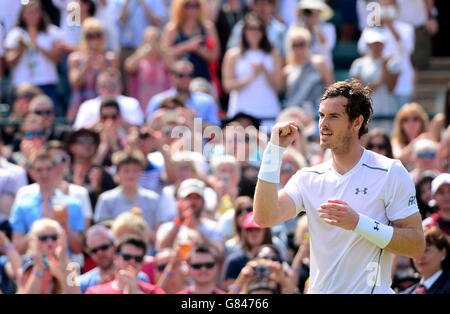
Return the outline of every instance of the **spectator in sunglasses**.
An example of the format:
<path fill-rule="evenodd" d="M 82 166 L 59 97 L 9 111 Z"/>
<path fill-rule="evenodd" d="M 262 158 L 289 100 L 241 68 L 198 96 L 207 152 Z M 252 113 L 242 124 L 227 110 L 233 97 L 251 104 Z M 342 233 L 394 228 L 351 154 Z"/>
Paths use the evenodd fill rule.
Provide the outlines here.
<path fill-rule="evenodd" d="M 413 152 L 412 163 L 415 168 L 409 172 L 414 182 L 417 183 L 421 175 L 425 171 L 433 171 L 439 174 L 437 161 L 438 143 L 437 143 L 430 139 L 426 139 L 422 138 L 414 142 L 413 148 Z"/>
<path fill-rule="evenodd" d="M 115 98 L 119 105 L 123 120 L 132 125 L 142 125 L 144 121 L 144 117 L 138 100 L 134 98 L 122 95 L 122 85 L 121 81 L 122 75 L 117 69 L 109 68 L 97 74 L 96 83 L 96 89 L 99 96 L 95 98 L 86 101 L 82 103 L 76 115 L 73 127 L 77 129 L 90 126 L 93 123 L 100 117 L 100 109 L 102 98 L 109 97 Z"/>
<path fill-rule="evenodd" d="M 389 158 L 393 158 L 392 149 L 390 138 L 388 134 L 384 129 L 380 128 L 375 128 L 370 130 L 366 138 L 367 141 L 366 148 L 376 153 L 380 154 Z"/>
<path fill-rule="evenodd" d="M 72 91 L 68 111 L 66 116 L 70 120 L 75 119 L 79 108 L 82 103 L 88 100 L 98 97 L 98 91 L 96 88 L 96 79 L 99 74 L 108 68 L 113 68 L 118 69 L 119 65 L 117 56 L 112 52 L 106 50 L 106 41 L 105 30 L 101 22 L 95 18 L 90 17 L 84 20 L 82 26 L 82 36 L 78 49 L 70 54 L 68 60 L 68 71 L 69 79 Z"/>
<path fill-rule="evenodd" d="M 219 270 L 218 259 L 216 253 L 211 247 L 200 245 L 194 247 L 190 252 L 187 262 L 188 266 L 188 275 L 192 278 L 193 284 L 178 293 L 179 294 L 223 294 L 227 293 L 217 287 L 217 275 Z"/>
<path fill-rule="evenodd" d="M 116 254 L 114 258 L 115 271 L 114 280 L 109 282 L 88 288 L 85 294 L 165 294 L 164 290 L 156 286 L 140 280 L 139 279 L 138 275 L 141 269 L 145 254 L 147 250 L 146 243 L 141 238 L 129 235 L 119 239 L 116 249 Z"/>
<path fill-rule="evenodd" d="M 158 251 L 155 256 L 154 272 L 157 285 L 169 294 L 175 294 L 185 289 L 189 285 L 189 281 L 185 270 L 182 269 L 182 265 L 184 266 L 182 257 L 180 252 L 180 248 L 173 249 L 171 248 L 165 248 Z"/>
<path fill-rule="evenodd" d="M 67 254 L 68 239 L 64 230 L 57 221 L 47 218 L 42 218 L 34 222 L 31 228 L 30 233 L 29 248 L 27 254 L 23 256 L 22 275 L 18 291 L 19 294 L 79 294 L 80 290 L 77 284 L 77 273 L 70 265 L 71 262 Z"/>
<path fill-rule="evenodd" d="M 114 280 L 116 269 L 114 262 L 115 249 L 114 244 L 114 235 L 110 229 L 100 225 L 94 225 L 86 231 L 86 248 L 90 256 L 97 266 L 80 276 L 80 285 L 81 293 L 85 293 L 89 287 L 98 286 L 96 285 L 107 283 Z M 148 277 L 140 271 L 138 277 L 140 281 L 148 282 Z"/>

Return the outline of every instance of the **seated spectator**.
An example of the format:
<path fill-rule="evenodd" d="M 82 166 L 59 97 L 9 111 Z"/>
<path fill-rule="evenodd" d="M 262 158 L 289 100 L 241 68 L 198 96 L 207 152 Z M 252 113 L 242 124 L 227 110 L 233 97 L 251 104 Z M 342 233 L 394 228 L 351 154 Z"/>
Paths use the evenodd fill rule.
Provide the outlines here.
<path fill-rule="evenodd" d="M 272 0 L 253 0 L 246 3 L 251 11 L 259 17 L 267 35 L 267 38 L 271 45 L 277 50 L 278 54 L 284 57 L 286 55 L 285 50 L 285 38 L 287 31 L 287 27 L 273 16 L 275 9 L 276 2 Z M 240 45 L 244 30 L 245 16 L 235 24 L 233 28 L 227 44 L 227 49 L 238 46 Z"/>
<path fill-rule="evenodd" d="M 176 59 L 183 59 L 187 60 L 193 64 L 194 71 L 193 77 L 202 77 L 210 81 L 213 77 L 209 64 L 218 60 L 220 52 L 220 45 L 215 25 L 206 17 L 206 4 L 204 0 L 174 0 L 171 5 L 171 18 L 164 29 L 162 39 L 162 45 L 167 47 L 168 53 Z"/>
<path fill-rule="evenodd" d="M 92 207 L 95 208 L 98 196 L 103 192 L 111 189 L 116 186 L 110 173 L 106 171 L 104 167 L 94 164 L 93 159 L 96 153 L 100 140 L 98 133 L 89 129 L 79 129 L 69 134 L 66 140 L 66 146 L 69 152 L 72 162 L 67 174 L 67 180 L 73 184 L 85 187 L 88 189 L 90 199 Z"/>
<path fill-rule="evenodd" d="M 207 246 L 196 246 L 191 249 L 187 262 L 188 266 L 188 273 L 194 283 L 177 294 L 223 294 L 227 293 L 217 288 L 217 282 L 219 267 L 219 261 L 215 251 L 211 248 Z"/>
<path fill-rule="evenodd" d="M 137 99 L 140 103 L 142 112 L 146 113 L 148 103 L 153 96 L 170 88 L 171 84 L 169 76 L 169 70 L 172 65 L 172 60 L 168 53 L 161 45 L 160 31 L 157 27 L 149 26 L 144 33 L 141 44 L 135 52 L 125 60 L 125 69 L 128 74 L 128 79 L 129 95 Z"/>
<path fill-rule="evenodd" d="M 86 101 L 81 104 L 75 119 L 73 127 L 76 129 L 87 127 L 97 120 L 100 116 L 100 107 L 102 98 L 107 97 L 112 97 L 116 99 L 119 104 L 123 120 L 132 125 L 139 125 L 143 124 L 144 120 L 143 114 L 140 108 L 139 102 L 134 98 L 122 95 L 121 74 L 118 70 L 112 69 L 108 69 L 98 74 L 96 81 L 96 87 L 99 97 Z"/>
<path fill-rule="evenodd" d="M 59 35 L 59 29 L 55 26 L 51 24 L 46 13 L 43 9 L 39 0 L 31 0 L 23 3 L 19 16 L 17 26 L 10 30 L 5 40 L 6 56 L 6 61 L 11 71 L 12 81 L 11 83 L 14 88 L 18 87 L 21 83 L 28 82 L 39 87 L 46 94 L 52 99 L 56 106 L 56 110 L 59 115 L 64 111 L 59 102 L 56 86 L 58 82 L 57 64 L 61 61 L 61 52 L 58 47 L 58 43 L 61 39 Z"/>
<path fill-rule="evenodd" d="M 414 260 L 414 265 L 421 275 L 420 282 L 407 289 L 402 293 L 406 294 L 450 294 L 450 277 L 448 273 L 450 268 L 450 244 L 448 239 L 444 233 L 437 228 L 433 227 L 425 231 L 426 248 L 424 253 L 421 258 Z"/>
<path fill-rule="evenodd" d="M 287 64 L 283 70 L 283 76 L 286 88 L 286 107 L 297 106 L 301 107 L 314 116 L 317 111 L 321 98 L 326 87 L 332 84 L 334 80 L 333 75 L 324 56 L 311 53 L 311 34 L 307 29 L 299 27 L 291 27 L 287 35 L 286 45 L 287 49 Z"/>
<path fill-rule="evenodd" d="M 393 158 L 392 148 L 390 138 L 386 131 L 380 128 L 372 128 L 369 132 L 366 138 L 366 148 L 376 153 L 380 154 L 389 158 Z"/>
<path fill-rule="evenodd" d="M 222 235 L 217 227 L 217 222 L 208 218 L 203 216 L 205 205 L 205 185 L 201 180 L 191 178 L 182 182 L 177 192 L 178 215 L 173 221 L 162 224 L 158 230 L 156 237 L 157 239 L 157 249 L 168 248 L 175 248 L 178 244 L 192 247 L 195 244 L 205 244 L 210 245 L 216 249 L 219 254 L 223 253 L 222 239 Z"/>
<path fill-rule="evenodd" d="M 435 201 L 432 199 L 431 184 L 434 178 L 436 178 L 438 174 L 431 171 L 424 171 L 419 178 L 415 186 L 416 192 L 416 197 L 417 203 L 422 219 L 423 220 L 435 213 Z"/>
<path fill-rule="evenodd" d="M 438 144 L 432 140 L 428 139 L 420 139 L 414 142 L 413 151 L 412 163 L 415 168 L 409 172 L 410 175 L 416 184 L 424 171 L 431 171 L 439 173 L 437 165 L 437 154 Z"/>
<path fill-rule="evenodd" d="M 86 293 L 87 289 L 91 287 L 110 282 L 115 279 L 115 274 L 117 270 L 114 261 L 115 250 L 114 243 L 114 235 L 110 229 L 100 225 L 95 225 L 86 231 L 86 248 L 96 265 L 96 267 L 80 276 L 79 278 L 81 293 Z M 138 272 L 138 279 L 144 282 L 149 282 L 148 276 L 141 272 Z"/>
<path fill-rule="evenodd" d="M 34 114 L 29 114 L 22 123 L 20 127 L 20 138 L 17 142 L 19 145 L 11 156 L 11 160 L 16 164 L 25 168 L 28 162 L 29 162 L 33 155 L 43 148 L 45 141 L 45 137 L 46 129 L 44 121 L 42 117 Z"/>
<path fill-rule="evenodd" d="M 189 285 L 188 278 L 186 273 L 186 269 L 183 269 L 185 261 L 182 259 L 181 250 L 180 248 L 173 249 L 169 248 L 165 248 L 158 251 L 155 256 L 155 266 L 154 271 L 158 286 L 163 289 L 166 293 L 171 294 L 175 294 L 181 291 Z"/>
<path fill-rule="evenodd" d="M 154 234 L 159 225 L 163 222 L 162 215 L 164 209 L 160 207 L 159 196 L 155 192 L 139 187 L 138 183 L 145 161 L 144 156 L 138 151 L 121 151 L 116 153 L 113 157 L 114 164 L 116 168 L 116 176 L 118 180 L 119 186 L 111 190 L 102 193 L 99 198 L 95 210 L 94 221 L 97 222 L 104 220 L 114 219 L 122 213 L 129 211 L 132 207 L 136 206 L 141 209 L 142 215 L 150 229 L 149 233 L 153 235 L 151 238 L 147 238 L 151 243 L 155 242 Z"/>
<path fill-rule="evenodd" d="M 381 118 L 386 115 L 394 115 L 398 111 L 393 94 L 401 69 L 400 61 L 394 56 L 383 56 L 383 49 L 386 42 L 386 38 L 383 32 L 370 28 L 365 30 L 361 35 L 368 47 L 367 52 L 363 57 L 354 60 L 350 69 L 350 76 L 360 81 L 372 90 L 371 95 L 373 106 L 373 116 L 374 118 L 371 122 L 371 127 L 380 127 L 388 130 L 392 130 L 392 121 L 387 119 L 377 120 L 377 118 Z"/>
<path fill-rule="evenodd" d="M 19 280 L 21 268 L 21 257 L 15 249 L 14 245 L 10 241 L 3 229 L 0 229 L 0 294 L 11 294 L 15 293 L 15 282 Z"/>
<path fill-rule="evenodd" d="M 446 130 L 448 130 L 450 125 L 450 82 L 447 87 L 443 110 L 435 115 L 432 120 L 430 124 L 430 131 L 435 141 L 440 142 L 444 137 Z"/>
<path fill-rule="evenodd" d="M 433 180 L 431 184 L 431 189 L 433 200 L 436 202 L 437 212 L 433 214 L 428 218 L 423 221 L 423 226 L 435 226 L 439 228 L 448 236 L 450 236 L 450 173 L 442 173 Z"/>
<path fill-rule="evenodd" d="M 9 221 L 12 227 L 13 233 L 13 242 L 19 252 L 23 254 L 26 250 L 29 244 L 27 235 L 30 231 L 32 224 L 37 220 L 43 217 L 55 219 L 59 222 L 68 236 L 70 251 L 77 254 L 82 252 L 83 244 L 82 232 L 84 231 L 84 224 L 81 204 L 78 200 L 64 194 L 59 190 L 56 189 L 56 163 L 53 159 L 50 154 L 44 151 L 41 151 L 34 155 L 30 162 L 30 173 L 39 186 L 39 193 L 30 196 L 16 202 L 13 207 Z"/>
<path fill-rule="evenodd" d="M 157 94 L 150 99 L 145 115 L 147 122 L 151 120 L 155 112 L 166 97 L 176 96 L 180 98 L 182 102 L 186 104 L 188 108 L 194 109 L 197 117 L 202 119 L 202 123 L 207 124 L 219 125 L 220 123 L 218 116 L 218 110 L 217 105 L 212 97 L 203 93 L 190 92 L 189 87 L 194 74 L 194 67 L 189 61 L 183 60 L 177 60 L 173 66 L 170 77 L 172 84 L 172 88 L 158 94 Z"/>
<path fill-rule="evenodd" d="M 391 142 L 394 158 L 399 159 L 407 169 L 411 170 L 411 161 L 414 143 L 420 138 L 426 138 L 430 137 L 428 134 L 429 120 L 428 116 L 422 106 L 417 103 L 404 104 L 401 109 L 396 114 L 393 126 L 393 133 L 391 138 Z"/>
<path fill-rule="evenodd" d="M 223 84 L 225 91 L 230 93 L 230 97 L 227 115 L 229 117 L 234 117 L 237 113 L 242 112 L 262 120 L 270 120 L 275 118 L 278 114 L 280 110 L 280 106 L 277 96 L 277 92 L 281 90 L 282 84 L 282 61 L 279 52 L 273 48 L 268 39 L 263 21 L 256 13 L 249 13 L 244 17 L 242 35 L 241 40 L 238 46 L 229 49 L 225 55 L 223 65 Z M 255 2 L 265 2 L 268 0 L 258 0 Z M 261 103 L 266 104 L 261 107 Z"/>
<path fill-rule="evenodd" d="M 85 294 L 164 294 L 165 292 L 161 288 L 143 281 L 139 280 L 138 275 L 141 269 L 145 254 L 147 250 L 146 243 L 141 238 L 134 236 L 126 236 L 118 240 L 116 251 L 116 255 L 114 258 L 114 262 L 116 270 L 114 280 L 88 288 Z"/>
<path fill-rule="evenodd" d="M 83 21 L 82 28 L 82 38 L 77 50 L 70 54 L 68 60 L 68 72 L 71 89 L 71 97 L 66 117 L 70 120 L 74 120 L 81 104 L 86 101 L 97 97 L 96 80 L 99 74 L 109 68 L 114 68 L 118 69 L 119 65 L 117 56 L 112 52 L 106 50 L 106 40 L 105 31 L 100 21 L 94 18 L 88 18 Z"/>
<path fill-rule="evenodd" d="M 22 274 L 18 291 L 19 294 L 79 294 L 80 290 L 77 284 L 77 275 L 74 269 L 69 264 L 71 262 L 67 254 L 68 239 L 64 230 L 58 222 L 52 219 L 46 218 L 35 220 L 30 229 L 28 254 L 23 257 Z"/>

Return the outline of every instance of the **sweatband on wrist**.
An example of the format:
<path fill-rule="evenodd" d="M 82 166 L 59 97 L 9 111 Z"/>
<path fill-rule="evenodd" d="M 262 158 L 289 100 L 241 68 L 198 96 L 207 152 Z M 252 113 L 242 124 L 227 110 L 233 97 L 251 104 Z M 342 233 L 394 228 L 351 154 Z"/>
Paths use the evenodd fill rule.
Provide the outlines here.
<path fill-rule="evenodd" d="M 363 214 L 359 214 L 359 220 L 357 225 L 354 231 L 359 234 L 363 236 L 370 241 L 375 244 L 379 247 L 383 249 L 388 245 L 391 240 L 393 236 L 394 228 L 390 226 L 381 223 Z"/>
<path fill-rule="evenodd" d="M 265 181 L 278 184 L 280 181 L 280 172 L 282 160 L 282 156 L 287 148 L 276 145 L 269 142 L 264 152 L 259 172 L 258 178 Z"/>
<path fill-rule="evenodd" d="M 171 276 L 172 278 L 174 274 L 172 272 L 164 270 L 163 273 L 164 275 L 170 278 Z"/>
<path fill-rule="evenodd" d="M 31 273 L 38 277 L 42 278 L 43 276 L 43 272 L 41 272 L 36 270 L 32 270 Z"/>
<path fill-rule="evenodd" d="M 228 288 L 230 289 L 228 290 L 238 293 L 241 291 L 241 288 L 235 285 L 230 285 Z"/>
<path fill-rule="evenodd" d="M 4 252 L 6 253 L 11 250 L 15 248 L 13 244 L 12 243 L 8 243 L 4 248 Z"/>

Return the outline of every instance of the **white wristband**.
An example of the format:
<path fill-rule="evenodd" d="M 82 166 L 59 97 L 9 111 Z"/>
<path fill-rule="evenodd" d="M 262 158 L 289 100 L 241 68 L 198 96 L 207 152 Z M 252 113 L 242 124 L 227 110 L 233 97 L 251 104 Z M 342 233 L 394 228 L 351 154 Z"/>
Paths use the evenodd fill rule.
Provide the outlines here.
<path fill-rule="evenodd" d="M 393 236 L 394 228 L 390 226 L 381 223 L 363 214 L 359 214 L 359 220 L 357 225 L 354 231 L 359 234 L 363 236 L 370 241 L 375 244 L 379 247 L 383 249 L 388 245 L 391 240 Z"/>
<path fill-rule="evenodd" d="M 284 152 L 287 148 L 276 145 L 269 142 L 264 152 L 259 172 L 258 178 L 265 181 L 278 184 L 280 179 L 280 172 L 282 160 L 282 156 Z"/>

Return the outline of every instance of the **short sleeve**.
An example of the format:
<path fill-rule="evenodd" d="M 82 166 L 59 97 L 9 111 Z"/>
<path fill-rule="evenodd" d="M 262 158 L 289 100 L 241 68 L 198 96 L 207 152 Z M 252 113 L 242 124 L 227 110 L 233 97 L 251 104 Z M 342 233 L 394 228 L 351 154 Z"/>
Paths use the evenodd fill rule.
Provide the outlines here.
<path fill-rule="evenodd" d="M 299 183 L 300 182 L 301 172 L 297 170 L 297 173 L 293 175 L 282 189 L 280 190 L 278 195 L 282 195 L 280 194 L 285 193 L 294 201 L 296 208 L 296 216 L 297 214 L 304 210 L 303 206 L 303 199 L 301 189 L 301 187 Z"/>
<path fill-rule="evenodd" d="M 403 219 L 419 211 L 416 200 L 416 193 L 414 183 L 406 170 L 400 162 L 401 161 L 395 161 L 390 170 L 388 176 L 388 180 L 385 184 L 385 202 L 387 218 L 392 221 Z"/>
<path fill-rule="evenodd" d="M 11 214 L 9 220 L 11 227 L 14 232 L 20 232 L 26 234 L 28 230 L 23 216 L 23 211 L 21 207 L 21 206 L 17 204 L 13 206 Z"/>
<path fill-rule="evenodd" d="M 18 48 L 19 46 L 19 42 L 18 40 L 21 34 L 21 30 L 18 28 L 14 28 L 7 34 L 4 45 L 6 49 L 7 48 L 12 49 L 14 48 Z"/>
<path fill-rule="evenodd" d="M 109 217 L 109 216 L 106 209 L 106 203 L 105 199 L 104 194 L 101 194 L 98 199 L 97 202 L 94 213 L 94 221 L 97 223 L 103 220 L 112 218 L 114 217 Z"/>
<path fill-rule="evenodd" d="M 69 224 L 72 230 L 83 232 L 85 228 L 83 214 L 82 207 L 80 202 L 72 202 L 70 205 L 70 210 L 69 215 L 70 213 L 69 220 Z"/>
<path fill-rule="evenodd" d="M 350 76 L 353 77 L 361 76 L 361 58 L 357 58 L 359 59 L 354 60 L 350 68 L 349 73 Z"/>

